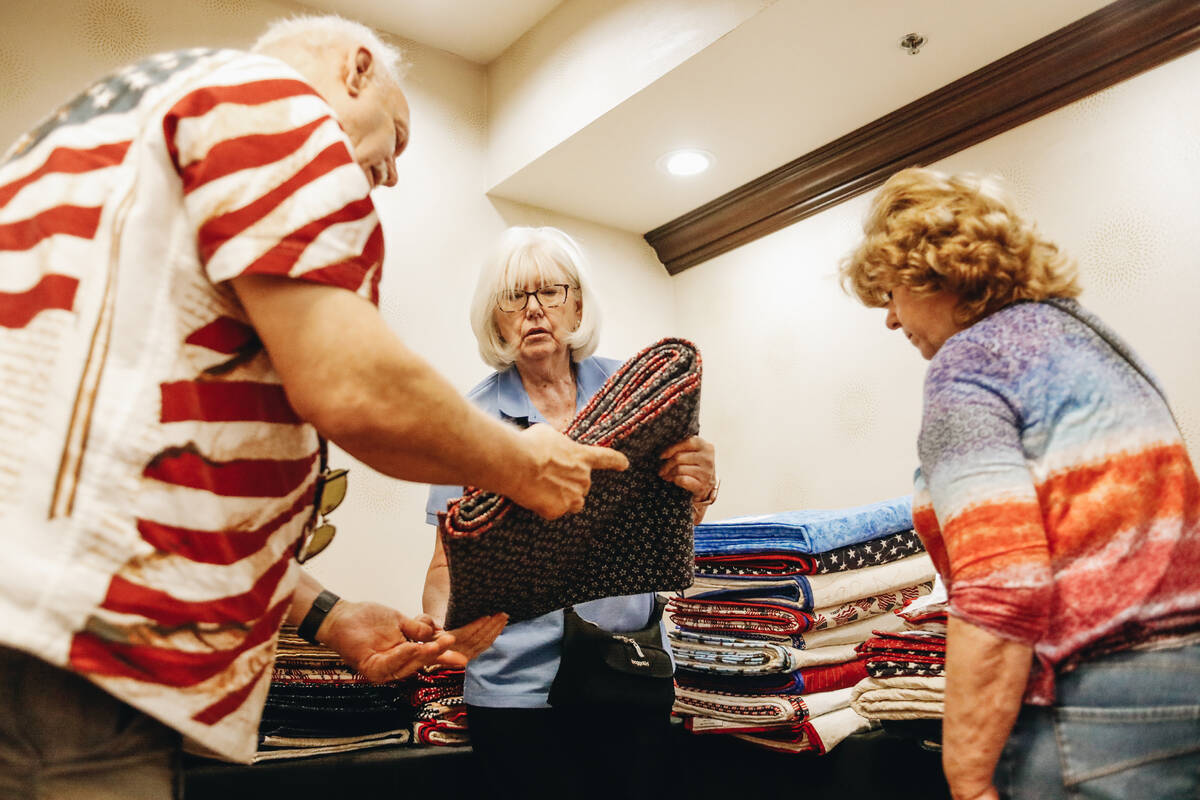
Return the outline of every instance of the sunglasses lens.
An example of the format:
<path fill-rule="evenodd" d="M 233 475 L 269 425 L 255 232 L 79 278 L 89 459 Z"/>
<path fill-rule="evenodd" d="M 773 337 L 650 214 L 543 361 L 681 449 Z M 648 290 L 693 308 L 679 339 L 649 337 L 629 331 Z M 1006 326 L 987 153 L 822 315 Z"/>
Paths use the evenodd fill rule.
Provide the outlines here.
<path fill-rule="evenodd" d="M 323 477 L 319 499 L 317 505 L 320 514 L 327 515 L 339 506 L 346 496 L 348 485 L 348 469 L 338 469 L 326 473 Z"/>
<path fill-rule="evenodd" d="M 303 563 L 321 553 L 332 541 L 337 529 L 331 524 L 325 523 L 315 529 L 312 534 L 307 540 L 300 554 L 297 559 L 299 563 Z"/>

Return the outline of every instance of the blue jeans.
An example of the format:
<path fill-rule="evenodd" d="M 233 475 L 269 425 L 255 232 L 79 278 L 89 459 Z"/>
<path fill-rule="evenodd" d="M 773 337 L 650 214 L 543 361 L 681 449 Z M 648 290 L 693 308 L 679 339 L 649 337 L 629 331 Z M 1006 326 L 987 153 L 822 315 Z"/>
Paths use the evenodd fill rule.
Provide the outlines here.
<path fill-rule="evenodd" d="M 1121 652 L 1089 662 L 1057 678 L 1057 703 L 1051 707 L 1023 706 L 993 777 L 1002 798 L 1050 800 L 1102 799 L 1123 800 L 1200 799 L 1200 644 L 1170 650 Z"/>

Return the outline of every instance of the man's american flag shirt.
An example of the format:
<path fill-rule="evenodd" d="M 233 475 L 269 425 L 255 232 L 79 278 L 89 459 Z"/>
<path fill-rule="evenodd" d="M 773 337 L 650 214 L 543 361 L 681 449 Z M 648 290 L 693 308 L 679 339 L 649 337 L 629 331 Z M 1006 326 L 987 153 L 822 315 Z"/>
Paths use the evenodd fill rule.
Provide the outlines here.
<path fill-rule="evenodd" d="M 286 614 L 296 579 L 295 544 L 309 518 L 319 458 L 316 432 L 299 418 L 227 281 L 248 272 L 284 276 L 346 288 L 376 302 L 384 245 L 369 186 L 331 109 L 297 73 L 276 59 L 232 51 L 192 50 L 157 55 L 98 82 L 16 143 L 0 167 L 0 640 L 68 668 L 224 757 L 248 761 L 270 676 L 277 631 Z"/>

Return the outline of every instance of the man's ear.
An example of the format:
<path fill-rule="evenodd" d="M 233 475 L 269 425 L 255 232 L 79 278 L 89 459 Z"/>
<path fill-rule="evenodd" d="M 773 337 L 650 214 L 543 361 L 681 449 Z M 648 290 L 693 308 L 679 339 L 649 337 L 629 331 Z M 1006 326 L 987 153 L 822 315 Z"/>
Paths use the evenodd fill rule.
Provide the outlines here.
<path fill-rule="evenodd" d="M 358 46 L 349 53 L 344 72 L 344 78 L 348 93 L 353 97 L 363 91 L 373 77 L 374 56 L 366 47 Z"/>

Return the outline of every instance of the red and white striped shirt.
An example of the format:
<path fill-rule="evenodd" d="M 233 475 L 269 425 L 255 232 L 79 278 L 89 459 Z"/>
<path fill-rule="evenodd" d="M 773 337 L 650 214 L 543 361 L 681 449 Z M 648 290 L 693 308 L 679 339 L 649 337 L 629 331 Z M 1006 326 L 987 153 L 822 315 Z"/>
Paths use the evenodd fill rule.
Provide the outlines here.
<path fill-rule="evenodd" d="M 366 179 L 330 107 L 291 68 L 273 58 L 230 51 L 194 50 L 160 54 L 98 82 L 18 142 L 0 167 L 0 549 L 0 641 L 80 673 L 113 694 L 225 757 L 248 761 L 269 680 L 277 631 L 289 605 L 296 576 L 294 549 L 308 519 L 318 462 L 316 433 L 290 407 L 279 379 L 227 281 L 248 272 L 279 275 L 346 288 L 376 302 L 384 244 Z"/>

